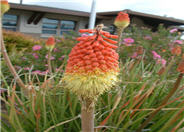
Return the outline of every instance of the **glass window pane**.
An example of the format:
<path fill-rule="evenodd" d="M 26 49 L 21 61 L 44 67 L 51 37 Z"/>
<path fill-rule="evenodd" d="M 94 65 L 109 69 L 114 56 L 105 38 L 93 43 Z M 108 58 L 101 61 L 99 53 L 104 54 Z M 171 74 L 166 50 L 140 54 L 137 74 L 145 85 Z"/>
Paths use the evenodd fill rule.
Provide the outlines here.
<path fill-rule="evenodd" d="M 42 33 L 45 34 L 56 34 L 57 32 L 58 25 L 59 21 L 57 20 L 45 18 L 43 18 Z"/>
<path fill-rule="evenodd" d="M 3 20 L 2 24 L 3 22 L 3 26 L 16 26 L 17 22 L 16 24 L 16 21 L 11 21 Z"/>
<path fill-rule="evenodd" d="M 56 30 L 47 30 L 43 29 L 42 32 L 44 34 L 56 34 Z"/>
<path fill-rule="evenodd" d="M 43 24 L 42 28 L 43 27 L 44 28 L 53 29 L 57 29 L 57 25 L 47 24 Z"/>
<path fill-rule="evenodd" d="M 75 22 L 73 21 L 61 21 L 61 30 L 74 30 L 75 28 Z"/>
<path fill-rule="evenodd" d="M 45 18 L 43 18 L 43 23 L 47 23 L 56 24 L 57 25 L 58 24 L 58 20 L 51 19 Z"/>
<path fill-rule="evenodd" d="M 4 29 L 9 30 L 16 31 L 17 21 L 17 16 L 15 15 L 6 14 L 3 16 L 2 23 Z"/>
<path fill-rule="evenodd" d="M 17 17 L 18 16 L 14 15 L 5 14 L 3 17 L 4 21 L 5 19 L 8 20 L 6 19 L 11 20 L 17 21 Z"/>
<path fill-rule="evenodd" d="M 16 27 L 3 27 L 3 29 L 7 30 L 16 31 Z"/>

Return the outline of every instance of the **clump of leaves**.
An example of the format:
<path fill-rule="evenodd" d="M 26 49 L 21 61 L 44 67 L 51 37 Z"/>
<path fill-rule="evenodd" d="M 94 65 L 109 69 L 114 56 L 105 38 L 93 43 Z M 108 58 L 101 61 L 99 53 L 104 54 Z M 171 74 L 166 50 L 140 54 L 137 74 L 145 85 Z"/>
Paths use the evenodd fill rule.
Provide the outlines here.
<path fill-rule="evenodd" d="M 5 43 L 7 50 L 8 53 L 12 54 L 18 52 L 19 54 L 21 53 L 23 54 L 27 52 L 30 52 L 33 45 L 38 44 L 40 44 L 44 42 L 44 40 L 34 38 L 31 36 L 23 34 L 19 32 L 15 32 L 7 30 L 3 30 L 3 35 Z"/>

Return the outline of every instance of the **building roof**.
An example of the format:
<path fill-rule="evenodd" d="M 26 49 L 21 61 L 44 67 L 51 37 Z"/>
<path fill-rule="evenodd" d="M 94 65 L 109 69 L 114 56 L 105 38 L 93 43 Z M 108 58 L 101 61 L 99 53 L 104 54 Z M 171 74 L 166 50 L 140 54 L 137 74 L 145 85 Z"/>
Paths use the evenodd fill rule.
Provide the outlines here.
<path fill-rule="evenodd" d="M 65 9 L 56 8 L 52 7 L 42 6 L 36 5 L 32 5 L 20 4 L 10 3 L 11 10 L 12 9 L 24 10 L 31 11 L 45 13 L 52 13 L 63 14 L 77 16 L 89 17 L 90 15 L 90 13 L 81 11 L 77 11 Z M 139 17 L 146 21 L 161 23 L 167 23 L 167 25 L 184 25 L 184 20 L 172 18 L 173 17 L 168 17 L 155 15 L 139 12 L 126 9 L 127 10 L 122 10 L 122 11 L 127 13 L 131 16 L 134 16 Z M 117 16 L 117 15 L 120 11 L 111 11 L 109 12 L 101 12 L 97 13 L 97 19 L 112 19 L 112 16 Z"/>
<path fill-rule="evenodd" d="M 41 12 L 48 13 L 52 13 L 63 14 L 77 16 L 89 17 L 90 13 L 86 12 L 78 11 L 69 10 L 65 9 L 56 8 L 44 6 L 32 5 L 20 4 L 10 3 L 10 8 L 12 9 L 16 9 L 30 11 Z"/>
<path fill-rule="evenodd" d="M 170 22 L 171 26 L 172 25 L 171 23 L 175 24 L 176 25 L 184 25 L 184 20 L 172 18 L 173 17 L 168 17 L 155 15 L 151 14 L 145 13 L 134 11 L 127 9 L 125 10 L 121 10 L 126 13 L 127 13 L 131 16 L 134 16 L 151 19 L 155 19 L 161 21 L 165 21 Z M 109 12 L 99 12 L 98 15 L 103 16 L 117 16 L 117 14 L 121 11 L 111 11 Z"/>

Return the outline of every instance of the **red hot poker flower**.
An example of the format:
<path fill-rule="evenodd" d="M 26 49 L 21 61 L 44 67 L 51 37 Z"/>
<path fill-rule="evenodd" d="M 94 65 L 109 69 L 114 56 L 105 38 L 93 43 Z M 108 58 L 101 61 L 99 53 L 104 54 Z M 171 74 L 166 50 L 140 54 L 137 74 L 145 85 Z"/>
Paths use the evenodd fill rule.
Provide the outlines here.
<path fill-rule="evenodd" d="M 180 45 L 179 47 L 178 45 L 174 47 L 171 51 L 172 54 L 175 55 L 179 56 L 180 55 L 182 51 Z"/>
<path fill-rule="evenodd" d="M 130 19 L 128 14 L 123 12 L 119 12 L 117 17 L 116 18 L 114 22 L 114 25 L 118 27 L 119 28 L 123 29 L 127 27 L 130 23 Z"/>
<path fill-rule="evenodd" d="M 2 15 L 9 10 L 10 7 L 7 0 L 2 0 L 0 1 L 1 5 L 0 7 L 1 9 L 1 15 Z"/>
<path fill-rule="evenodd" d="M 100 30 L 83 29 L 78 32 L 82 33 L 87 32 L 89 33 L 93 33 L 93 36 L 88 36 L 76 38 L 79 42 L 72 50 L 70 54 L 69 55 L 69 60 L 68 58 L 66 69 L 63 80 L 66 87 L 68 89 L 75 93 L 79 96 L 85 98 L 92 98 L 92 99 L 96 98 L 105 91 L 109 90 L 117 81 L 117 75 L 119 71 L 118 59 L 119 57 L 115 50 L 118 47 L 115 45 L 117 42 L 109 38 L 117 38 L 117 36 L 115 35 L 111 35 L 107 32 Z"/>
<path fill-rule="evenodd" d="M 184 60 L 182 60 L 178 66 L 177 71 L 184 74 Z"/>
<path fill-rule="evenodd" d="M 46 42 L 46 47 L 48 50 L 52 50 L 54 48 L 55 44 L 55 38 L 52 36 L 48 38 Z"/>

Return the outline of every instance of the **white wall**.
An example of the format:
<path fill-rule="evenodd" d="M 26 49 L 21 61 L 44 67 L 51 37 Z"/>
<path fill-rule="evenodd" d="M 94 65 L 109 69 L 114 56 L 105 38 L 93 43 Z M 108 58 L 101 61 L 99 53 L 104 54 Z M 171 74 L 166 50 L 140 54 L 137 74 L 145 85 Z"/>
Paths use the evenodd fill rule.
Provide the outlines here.
<path fill-rule="evenodd" d="M 37 24 L 36 25 L 32 23 L 31 24 L 27 24 L 27 22 L 29 18 L 32 14 L 31 12 L 23 12 L 25 13 L 21 13 L 21 15 L 19 19 L 20 22 L 19 31 L 25 33 L 32 33 L 41 34 L 42 30 L 42 21 L 41 21 Z"/>
<path fill-rule="evenodd" d="M 18 16 L 18 22 L 17 29 L 18 31 L 23 33 L 30 34 L 37 37 L 48 37 L 48 35 L 42 34 L 42 18 L 37 25 L 32 24 L 34 23 L 28 24 L 27 25 L 27 20 L 30 18 L 33 13 L 34 12 L 26 11 L 12 9 L 7 13 L 9 14 L 13 14 Z M 61 14 L 46 13 L 43 18 L 47 18 L 61 20 L 70 20 L 78 22 L 76 24 L 76 31 L 78 31 L 80 29 L 85 28 L 85 25 L 88 24 L 88 19 L 87 17 L 73 16 Z"/>

